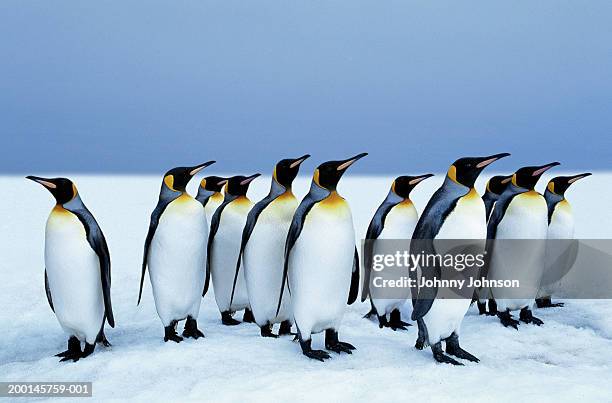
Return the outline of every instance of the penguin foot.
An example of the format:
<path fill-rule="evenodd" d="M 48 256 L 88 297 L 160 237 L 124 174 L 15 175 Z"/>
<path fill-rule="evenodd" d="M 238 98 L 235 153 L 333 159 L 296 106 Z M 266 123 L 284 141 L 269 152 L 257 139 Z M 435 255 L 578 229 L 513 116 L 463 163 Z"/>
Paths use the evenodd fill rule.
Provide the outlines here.
<path fill-rule="evenodd" d="M 68 341 L 68 349 L 55 355 L 57 357 L 63 357 L 61 361 L 67 361 L 72 359 L 76 362 L 82 353 L 81 350 L 80 342 L 75 336 L 71 336 Z M 75 359 L 75 357 L 79 357 Z"/>
<path fill-rule="evenodd" d="M 255 319 L 253 314 L 251 310 L 247 308 L 246 308 L 244 312 L 242 320 L 247 323 L 255 323 Z"/>
<path fill-rule="evenodd" d="M 278 338 L 279 336 L 274 334 L 272 331 L 272 325 L 268 324 L 269 325 L 261 326 L 260 329 L 260 333 L 262 337 L 274 338 Z"/>
<path fill-rule="evenodd" d="M 102 331 L 99 336 L 96 342 L 102 345 L 107 348 L 113 347 L 112 346 L 112 345 L 108 340 L 105 335 L 103 331 Z"/>
<path fill-rule="evenodd" d="M 450 337 L 446 339 L 446 353 L 453 356 L 464 359 L 474 362 L 479 362 L 480 360 L 471 354 L 461 348 L 459 344 L 459 338 L 454 332 Z"/>
<path fill-rule="evenodd" d="M 292 323 L 288 320 L 281 322 L 279 330 L 279 336 L 294 335 L 296 335 L 296 333 L 291 333 Z"/>
<path fill-rule="evenodd" d="M 84 358 L 87 357 L 93 353 L 95 348 L 95 344 L 93 344 L 85 343 L 85 347 L 82 354 L 80 358 Z"/>
<path fill-rule="evenodd" d="M 332 329 L 327 329 L 325 336 L 325 347 L 329 350 L 338 353 L 338 354 L 344 352 L 352 355 L 352 350 L 357 349 L 349 343 L 338 341 L 338 332 Z"/>
<path fill-rule="evenodd" d="M 372 318 L 373 316 L 377 316 L 376 310 L 373 306 L 370 311 L 363 316 L 363 318 L 368 319 Z"/>
<path fill-rule="evenodd" d="M 533 324 L 539 326 L 543 325 L 544 323 L 540 318 L 534 317 L 531 310 L 527 308 L 523 308 L 520 312 L 520 318 L 519 316 L 520 321 L 521 321 L 528 324 Z"/>
<path fill-rule="evenodd" d="M 479 313 L 479 315 L 488 315 L 486 304 L 487 303 L 482 303 L 479 301 L 478 300 L 477 305 Z"/>
<path fill-rule="evenodd" d="M 442 349 L 441 342 L 439 342 L 432 346 L 432 350 L 434 358 L 437 362 L 442 363 L 450 364 L 458 366 L 462 366 L 465 365 L 461 363 L 450 357 L 445 354 L 444 353 Z"/>
<path fill-rule="evenodd" d="M 242 322 L 240 322 L 232 318 L 232 314 L 230 311 L 226 311 L 221 313 L 222 324 L 228 326 L 233 326 L 238 325 Z"/>
<path fill-rule="evenodd" d="M 419 337 L 417 340 L 415 344 L 415 348 L 418 350 L 422 350 L 424 349 L 426 345 L 425 340 Z"/>
<path fill-rule="evenodd" d="M 304 341 L 300 339 L 300 343 L 302 350 L 303 355 L 309 358 L 317 360 L 322 362 L 332 357 L 325 351 L 321 350 L 312 350 L 311 345 L 312 339 Z"/>
<path fill-rule="evenodd" d="M 497 304 L 495 300 L 493 299 L 489 299 L 488 302 L 488 309 L 487 316 L 496 316 L 497 312 Z"/>
<path fill-rule="evenodd" d="M 504 327 L 512 327 L 518 331 L 518 327 L 519 321 L 513 319 L 511 314 L 510 313 L 508 309 L 507 311 L 503 312 L 498 312 L 497 315 L 501 323 Z"/>
<path fill-rule="evenodd" d="M 536 306 L 539 308 L 546 308 L 559 307 L 563 307 L 565 303 L 552 303 L 551 299 L 549 298 L 539 298 L 535 300 L 536 302 Z"/>
<path fill-rule="evenodd" d="M 407 328 L 408 326 L 412 326 L 412 324 L 405 322 L 401 320 L 401 315 L 400 310 L 396 309 L 391 312 L 390 316 L 390 320 L 388 321 L 386 326 L 394 330 L 395 331 L 399 329 L 402 330 L 408 330 Z"/>
<path fill-rule="evenodd" d="M 197 327 L 197 321 L 191 317 L 188 317 L 185 324 L 184 331 L 182 332 L 182 336 L 186 338 L 193 338 L 197 340 L 199 338 L 204 338 L 205 336 Z"/>
<path fill-rule="evenodd" d="M 177 321 L 172 321 L 169 326 L 165 327 L 164 329 L 165 331 L 164 342 L 173 341 L 177 343 L 179 343 L 184 340 L 183 339 L 182 337 L 178 336 L 175 329 L 177 324 Z"/>

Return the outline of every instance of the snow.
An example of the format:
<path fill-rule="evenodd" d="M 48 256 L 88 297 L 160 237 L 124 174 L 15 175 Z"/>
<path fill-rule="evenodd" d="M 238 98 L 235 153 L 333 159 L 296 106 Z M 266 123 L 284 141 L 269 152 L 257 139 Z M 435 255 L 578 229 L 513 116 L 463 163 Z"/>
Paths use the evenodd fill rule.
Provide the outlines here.
<path fill-rule="evenodd" d="M 3 196 L 0 202 L 0 243 L 2 247 L 0 273 L 0 381 L 93 381 L 93 400 L 209 400 L 222 401 L 255 400 L 336 401 L 369 400 L 468 401 L 532 399 L 570 401 L 578 399 L 607 400 L 612 394 L 612 325 L 610 301 L 566 301 L 566 307 L 533 311 L 546 323 L 542 328 L 521 324 L 519 331 L 503 328 L 494 318 L 478 316 L 473 306 L 463 322 L 461 346 L 481 359 L 480 364 L 468 363 L 463 368 L 435 363 L 429 350 L 415 350 L 416 325 L 405 332 L 379 329 L 376 323 L 362 318 L 370 305 L 357 303 L 347 309 L 339 338 L 357 346 L 353 355 L 335 355 L 325 363 L 309 361 L 290 338 L 263 339 L 255 325 L 223 327 L 211 292 L 203 300 L 198 323 L 207 338 L 178 344 L 163 342 L 163 329 L 154 307 L 148 278 L 140 307 L 136 307 L 142 251 L 150 214 L 157 200 L 160 178 L 151 176 L 73 176 L 84 202 L 92 210 L 106 235 L 112 257 L 113 303 L 117 327 L 106 331 L 113 348 L 106 350 L 98 346 L 93 355 L 76 363 L 59 363 L 54 354 L 65 349 L 66 338 L 45 299 L 43 277 L 43 240 L 45 220 L 52 205 L 51 195 L 39 186 L 20 177 L 0 177 Z M 609 185 L 612 174 L 598 173 L 574 185 L 567 194 L 576 214 L 576 236 L 584 238 L 609 238 L 612 226 Z M 338 189 L 352 206 L 357 236 L 363 236 L 373 212 L 388 191 L 391 177 L 359 177 L 347 174 Z M 417 186 L 413 199 L 420 212 L 443 178 L 441 174 Z M 270 177 L 257 179 L 248 195 L 255 201 L 267 194 Z M 298 177 L 294 189 L 298 197 L 306 192 L 310 178 Z M 315 335 L 313 346 L 323 346 L 323 335 Z M 478 181 L 478 189 L 483 190 L 485 177 Z M 192 195 L 198 181 L 194 180 L 190 188 Z"/>

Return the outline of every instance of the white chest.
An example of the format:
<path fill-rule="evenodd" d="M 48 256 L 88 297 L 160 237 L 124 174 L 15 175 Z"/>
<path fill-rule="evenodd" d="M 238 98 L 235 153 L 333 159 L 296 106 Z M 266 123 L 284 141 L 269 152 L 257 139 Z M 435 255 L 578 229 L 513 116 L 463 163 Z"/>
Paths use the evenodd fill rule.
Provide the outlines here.
<path fill-rule="evenodd" d="M 385 219 L 383 229 L 378 239 L 411 239 L 418 219 L 418 214 L 413 204 L 409 202 L 402 202 L 392 208 L 388 213 Z"/>
<path fill-rule="evenodd" d="M 497 228 L 496 235 L 496 239 L 546 239 L 548 230 L 548 215 L 546 202 L 542 195 L 534 191 L 530 191 L 518 195 L 513 198 L 508 206 L 502 219 Z"/>
<path fill-rule="evenodd" d="M 566 200 L 560 202 L 555 206 L 548 229 L 548 239 L 571 239 L 574 235 L 574 217 L 570 205 Z"/>
<path fill-rule="evenodd" d="M 438 239 L 486 239 L 486 225 L 485 208 L 484 203 L 475 190 L 473 189 L 466 195 L 458 200 L 453 210 L 446 218 L 436 237 Z"/>

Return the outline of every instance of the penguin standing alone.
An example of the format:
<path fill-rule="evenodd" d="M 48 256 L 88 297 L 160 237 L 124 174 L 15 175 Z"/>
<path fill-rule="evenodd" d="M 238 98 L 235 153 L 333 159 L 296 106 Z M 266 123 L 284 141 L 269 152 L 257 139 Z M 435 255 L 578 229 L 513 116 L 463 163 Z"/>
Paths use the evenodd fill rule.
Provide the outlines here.
<path fill-rule="evenodd" d="M 512 318 L 511 311 L 520 310 L 520 321 L 538 325 L 544 324 L 541 320 L 533 316 L 530 307 L 538 292 L 545 265 L 545 251 L 548 227 L 548 214 L 546 202 L 543 196 L 534 189 L 542 174 L 560 163 L 554 162 L 540 166 L 523 167 L 513 174 L 511 183 L 497 201 L 489 220 L 487 231 L 487 239 L 496 240 L 488 249 L 489 262 L 487 280 L 519 280 L 520 286 L 519 290 L 505 289 L 490 289 L 497 303 L 497 315 L 501 323 L 506 327 L 510 326 L 517 329 L 519 322 Z M 507 242 L 502 240 L 519 240 Z"/>
<path fill-rule="evenodd" d="M 186 319 L 182 337 L 198 339 L 205 336 L 197 327 L 197 319 L 199 312 L 202 290 L 208 282 L 209 275 L 206 271 L 206 244 L 208 229 L 204 207 L 187 193 L 186 187 L 192 177 L 215 161 L 210 161 L 193 167 L 180 167 L 172 169 L 165 174 L 161 186 L 158 203 L 151 215 L 149 230 L 145 242 L 138 302 L 140 303 L 147 266 L 152 287 L 156 309 L 164 327 L 164 341 L 182 342 L 183 338 L 176 333 L 176 326 L 179 321 Z"/>
<path fill-rule="evenodd" d="M 224 198 L 221 191 L 228 179 L 216 176 L 207 176 L 201 180 L 196 199 L 198 201 L 205 207 L 206 215 L 209 225 L 213 215 L 216 210 L 223 201 Z"/>
<path fill-rule="evenodd" d="M 565 197 L 565 193 L 570 186 L 575 182 L 591 175 L 591 173 L 583 173 L 571 176 L 559 176 L 552 179 L 548 182 L 544 197 L 546 201 L 548 210 L 548 224 L 549 222 L 547 237 L 549 239 L 573 239 L 574 235 L 574 218 L 571 206 Z M 551 296 L 560 283 L 545 281 L 536 300 L 536 306 L 539 308 L 562 307 L 564 303 L 552 303 Z M 553 275 L 557 268 L 551 266 L 556 259 L 564 253 L 569 245 L 563 242 L 558 242 L 552 241 L 547 243 L 548 248 L 547 252 L 546 271 L 543 276 Z M 560 248 L 564 250 L 557 250 Z"/>
<path fill-rule="evenodd" d="M 278 337 L 272 333 L 272 324 L 281 323 L 278 335 L 286 335 L 291 333 L 292 319 L 291 305 L 289 293 L 285 292 L 279 313 L 275 314 L 277 306 L 275 298 L 270 298 L 280 287 L 283 275 L 284 253 L 284 246 L 291 221 L 298 204 L 296 199 L 291 190 L 293 181 L 297 175 L 301 164 L 311 156 L 306 155 L 295 159 L 284 159 L 277 163 L 274 169 L 269 194 L 255 205 L 250 211 L 243 231 L 232 291 L 232 300 L 242 261 L 249 300 L 255 321 L 260 326 L 262 337 Z"/>
<path fill-rule="evenodd" d="M 363 153 L 342 161 L 330 161 L 322 164 L 315 170 L 309 193 L 303 199 L 298 207 L 292 220 L 286 242 L 284 268 L 277 310 L 277 315 L 281 308 L 285 281 L 288 277 L 294 317 L 303 354 L 310 358 L 323 361 L 331 356 L 323 350 L 313 350 L 311 346 L 311 334 L 325 331 L 325 348 L 338 353 L 344 352 L 349 353 L 356 348 L 350 344 L 338 340 L 338 332 L 347 304 L 351 304 L 357 299 L 359 284 L 359 260 L 355 243 L 355 236 L 351 211 L 345 199 L 338 195 L 336 187 L 343 174 L 354 162 L 368 154 Z"/>
<path fill-rule="evenodd" d="M 431 255 L 442 255 L 442 251 L 437 251 L 433 240 L 440 239 L 463 240 L 472 239 L 482 243 L 481 248 L 484 254 L 486 234 L 485 206 L 474 187 L 475 181 L 486 166 L 510 154 L 504 153 L 485 157 L 461 158 L 452 164 L 442 185 L 430 199 L 416 226 L 411 244 L 411 254 L 425 253 Z M 441 340 L 446 341 L 446 353 L 464 359 L 475 362 L 479 361 L 476 357 L 461 348 L 459 343 L 460 325 L 471 303 L 471 299 L 437 299 L 438 288 L 434 286 L 414 289 L 412 319 L 417 321 L 419 333 L 415 348 L 422 349 L 427 345 L 431 346 L 434 358 L 439 362 L 457 365 L 464 365 L 442 352 Z M 437 266 L 421 269 L 421 276 L 428 280 L 441 278 L 441 266 Z M 411 279 L 416 280 L 417 271 L 410 271 Z M 413 240 L 420 240 L 417 244 Z"/>
<path fill-rule="evenodd" d="M 366 240 L 386 239 L 411 240 L 418 218 L 418 213 L 410 198 L 411 191 L 422 181 L 434 175 L 432 173 L 418 176 L 400 176 L 393 181 L 391 188 L 385 199 L 376 211 L 369 225 L 366 235 Z M 363 302 L 370 295 L 371 310 L 365 317 L 377 316 L 380 328 L 389 327 L 395 330 L 399 329 L 406 330 L 406 326 L 412 326 L 401 320 L 400 308 L 411 295 L 407 294 L 405 298 L 373 298 L 369 289 L 370 285 L 371 259 L 376 252 L 376 242 L 366 242 L 365 247 L 365 260 L 366 264 L 361 301 Z"/>
<path fill-rule="evenodd" d="M 485 205 L 486 215 L 486 219 L 488 220 L 493 209 L 495 203 L 511 181 L 512 175 L 506 176 L 494 176 L 487 181 L 485 193 L 482 198 Z M 477 299 L 477 305 L 480 315 L 495 316 L 497 311 L 496 303 L 494 299 L 490 298 L 488 293 L 482 289 L 477 289 L 476 295 Z M 487 297 L 488 299 L 488 311 L 487 308 Z"/>
<path fill-rule="evenodd" d="M 234 283 L 234 274 L 240 251 L 241 236 L 247 220 L 247 216 L 253 205 L 246 195 L 251 182 L 261 174 L 257 173 L 248 177 L 242 176 L 235 176 L 228 179 L 225 188 L 225 196 L 224 201 L 217 209 L 211 220 L 211 227 L 208 242 L 208 249 L 207 270 L 211 273 L 214 290 L 215 299 L 221 314 L 222 324 L 227 325 L 236 325 L 241 323 L 231 317 L 236 311 L 244 309 L 243 321 L 253 323 L 254 319 L 250 307 L 249 298 L 243 273 L 239 275 L 234 288 L 234 294 L 232 299 L 232 290 Z"/>
<path fill-rule="evenodd" d="M 65 178 L 54 178 L 50 179 L 28 175 L 27 178 L 44 186 L 56 198 L 56 203 L 47 220 L 45 232 L 45 288 L 48 302 L 64 331 L 70 335 L 67 350 L 56 355 L 62 357 L 60 361 L 77 360 L 88 356 L 94 351 L 96 342 L 110 346 L 104 334 L 104 326 L 105 320 L 111 327 L 115 326 L 111 300 L 111 266 L 110 257 L 104 234 L 92 214 L 83 203 L 73 182 Z M 86 344 L 81 351 L 81 342 Z"/>

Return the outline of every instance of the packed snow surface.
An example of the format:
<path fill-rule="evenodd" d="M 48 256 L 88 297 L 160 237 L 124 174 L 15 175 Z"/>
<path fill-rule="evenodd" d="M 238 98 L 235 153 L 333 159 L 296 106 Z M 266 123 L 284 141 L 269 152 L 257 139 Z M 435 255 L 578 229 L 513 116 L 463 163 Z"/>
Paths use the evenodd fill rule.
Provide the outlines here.
<path fill-rule="evenodd" d="M 415 350 L 416 325 L 405 331 L 380 330 L 376 323 L 362 318 L 370 305 L 357 303 L 347 308 L 339 338 L 357 346 L 353 355 L 335 355 L 325 363 L 311 361 L 302 355 L 298 344 L 287 337 L 277 339 L 261 338 L 255 324 L 223 327 L 211 292 L 203 299 L 198 322 L 207 338 L 176 343 L 163 343 L 163 328 L 155 310 L 148 276 L 141 305 L 136 307 L 143 246 L 151 212 L 157 201 L 160 178 L 151 176 L 73 176 L 82 198 L 95 216 L 107 237 L 112 260 L 112 299 L 117 327 L 105 331 L 113 346 L 109 349 L 98 347 L 93 355 L 76 363 L 61 363 L 53 355 L 65 349 L 67 340 L 46 301 L 43 282 L 44 262 L 43 253 L 45 220 L 54 202 L 45 188 L 19 177 L 1 177 L 0 269 L 0 381 L 92 381 L 94 400 L 184 401 L 189 400 L 234 401 L 396 401 L 514 401 L 518 400 L 569 401 L 612 400 L 612 301 L 566 301 L 565 308 L 537 309 L 533 312 L 546 323 L 541 327 L 522 324 L 518 330 L 503 328 L 495 318 L 478 316 L 474 306 L 463 321 L 461 345 L 482 360 L 459 368 L 434 362 L 430 350 Z M 577 238 L 610 238 L 612 231 L 610 186 L 612 175 L 598 173 L 574 185 L 567 194 L 575 213 Z M 363 237 L 372 214 L 387 193 L 392 177 L 353 177 L 348 173 L 338 188 L 353 210 L 357 238 Z M 421 212 L 433 191 L 440 185 L 444 175 L 437 175 L 418 186 L 413 193 L 414 203 Z M 261 177 L 252 185 L 249 195 L 254 202 L 267 194 L 270 177 Z M 298 177 L 293 190 L 299 199 L 306 192 L 311 178 Z M 322 349 L 323 335 L 315 335 L 313 346 Z M 482 192 L 486 176 L 478 181 L 478 190 Z M 189 189 L 193 195 L 198 181 L 194 180 Z M 405 307 L 404 319 L 409 318 L 409 307 Z M 543 189 L 546 177 L 537 188 Z"/>

